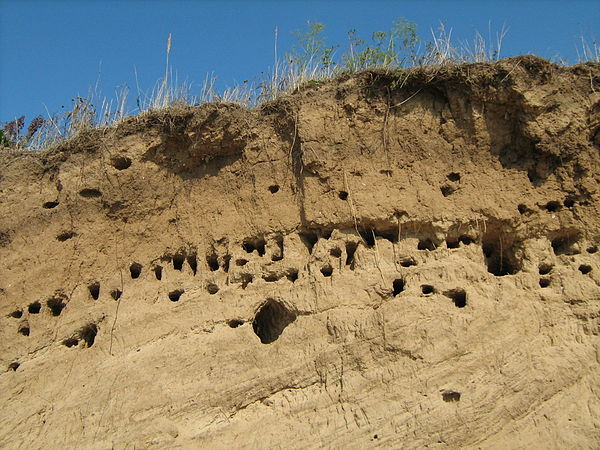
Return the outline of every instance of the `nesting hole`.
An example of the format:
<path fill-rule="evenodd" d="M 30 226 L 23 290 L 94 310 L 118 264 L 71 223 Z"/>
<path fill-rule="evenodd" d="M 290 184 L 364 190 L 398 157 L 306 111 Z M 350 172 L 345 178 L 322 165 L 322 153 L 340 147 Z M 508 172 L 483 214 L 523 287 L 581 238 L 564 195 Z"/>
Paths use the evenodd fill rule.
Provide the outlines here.
<path fill-rule="evenodd" d="M 447 175 L 447 178 L 449 181 L 456 182 L 460 181 L 461 177 L 462 176 L 458 173 L 456 172 L 452 172 Z"/>
<path fill-rule="evenodd" d="M 552 212 L 557 212 L 561 210 L 562 208 L 562 204 L 561 206 L 560 202 L 554 201 L 549 201 L 544 207 L 547 211 Z"/>
<path fill-rule="evenodd" d="M 273 194 L 277 193 L 280 189 L 281 188 L 277 185 L 272 185 L 268 187 L 269 191 L 269 192 Z"/>
<path fill-rule="evenodd" d="M 191 270 L 194 277 L 197 273 L 197 255 L 194 253 L 190 253 L 186 258 L 186 259 Z"/>
<path fill-rule="evenodd" d="M 344 191 L 341 191 L 338 193 L 338 197 L 342 200 L 347 200 L 349 195 L 348 192 Z"/>
<path fill-rule="evenodd" d="M 176 290 L 169 292 L 168 296 L 169 298 L 172 302 L 176 302 L 179 301 L 180 298 L 184 291 L 183 289 L 176 289 Z"/>
<path fill-rule="evenodd" d="M 443 401 L 448 402 L 456 402 L 460 401 L 461 396 L 461 392 L 451 391 L 446 391 L 442 392 L 442 397 Z"/>
<path fill-rule="evenodd" d="M 76 236 L 76 233 L 73 231 L 66 231 L 68 232 L 64 232 L 58 235 L 56 238 L 59 242 L 63 242 L 68 240 Z"/>
<path fill-rule="evenodd" d="M 551 280 L 547 278 L 540 278 L 539 283 L 539 285 L 541 288 L 545 288 L 550 286 L 551 282 Z"/>
<path fill-rule="evenodd" d="M 50 309 L 52 315 L 55 316 L 59 316 L 62 312 L 66 305 L 66 303 L 64 303 L 62 298 L 56 297 L 48 300 L 47 301 L 47 305 Z"/>
<path fill-rule="evenodd" d="M 330 250 L 330 255 L 333 257 L 339 258 L 342 256 L 342 252 L 340 248 L 336 247 L 331 249 Z"/>
<path fill-rule="evenodd" d="M 111 157 L 111 162 L 112 166 L 118 170 L 123 170 L 127 169 L 131 166 L 132 162 L 130 158 L 123 156 L 116 156 L 112 158 Z"/>
<path fill-rule="evenodd" d="M 571 197 L 567 197 L 563 202 L 564 206 L 568 208 L 571 208 L 575 206 L 576 201 L 575 199 Z"/>
<path fill-rule="evenodd" d="M 97 198 L 101 196 L 102 194 L 100 190 L 87 188 L 82 190 L 79 193 L 79 195 L 85 198 Z"/>
<path fill-rule="evenodd" d="M 586 251 L 591 254 L 593 254 L 597 252 L 598 250 L 597 246 L 592 246 L 588 247 Z"/>
<path fill-rule="evenodd" d="M 242 267 L 240 266 L 245 266 L 248 262 L 248 260 L 244 259 L 237 259 L 236 261 L 236 265 Z"/>
<path fill-rule="evenodd" d="M 333 272 L 333 269 L 331 265 L 324 265 L 320 270 L 323 276 L 327 277 L 331 277 Z"/>
<path fill-rule="evenodd" d="M 548 263 L 541 263 L 538 267 L 538 271 L 540 275 L 546 275 L 550 273 L 553 268 L 553 265 Z"/>
<path fill-rule="evenodd" d="M 8 367 L 9 370 L 15 371 L 20 367 L 20 363 L 15 361 L 15 362 L 10 363 Z"/>
<path fill-rule="evenodd" d="M 100 283 L 96 282 L 88 286 L 88 289 L 91 296 L 93 300 L 98 300 L 100 293 Z"/>
<path fill-rule="evenodd" d="M 464 289 L 457 288 L 450 290 L 444 292 L 444 295 L 450 298 L 454 303 L 456 307 L 460 308 L 464 308 L 467 303 L 467 295 Z"/>
<path fill-rule="evenodd" d="M 231 319 L 227 321 L 227 324 L 232 328 L 236 328 L 243 325 L 245 323 L 243 320 L 239 319 Z"/>
<path fill-rule="evenodd" d="M 39 301 L 35 301 L 28 306 L 28 312 L 31 314 L 37 314 L 40 312 L 41 308 L 41 304 Z"/>
<path fill-rule="evenodd" d="M 222 264 L 223 270 L 226 274 L 227 273 L 229 272 L 231 257 L 231 255 L 228 255 L 228 254 L 223 257 L 223 266 Z"/>
<path fill-rule="evenodd" d="M 266 247 L 266 243 L 264 238 L 251 238 L 245 240 L 242 245 L 243 249 L 248 253 L 252 253 L 256 250 L 259 256 L 264 256 L 266 252 L 265 245 Z"/>
<path fill-rule="evenodd" d="M 254 278 L 252 274 L 251 274 L 246 273 L 241 275 L 242 287 L 244 290 L 248 285 L 248 284 L 252 283 Z"/>
<path fill-rule="evenodd" d="M 301 240 L 306 247 L 310 255 L 311 254 L 312 254 L 313 249 L 317 242 L 318 242 L 318 238 L 319 238 L 316 232 L 309 231 L 305 231 L 305 232 L 298 233 Z"/>
<path fill-rule="evenodd" d="M 412 258 L 408 258 L 401 260 L 400 263 L 401 266 L 406 268 L 408 267 L 415 266 L 417 265 L 416 261 Z"/>
<path fill-rule="evenodd" d="M 581 253 L 576 245 L 578 237 L 575 233 L 570 233 L 557 236 L 551 241 L 551 245 L 556 256 L 557 255 L 573 255 Z"/>
<path fill-rule="evenodd" d="M 296 269 L 290 269 L 286 275 L 287 279 L 292 282 L 295 282 L 298 278 L 298 270 Z"/>
<path fill-rule="evenodd" d="M 30 330 L 29 326 L 25 325 L 24 325 L 20 327 L 19 326 L 18 332 L 24 336 L 29 336 L 30 334 Z"/>
<path fill-rule="evenodd" d="M 440 189 L 443 196 L 446 197 L 450 196 L 452 194 L 456 191 L 456 187 L 454 186 L 449 185 L 445 184 L 447 185 L 443 185 Z"/>
<path fill-rule="evenodd" d="M 220 268 L 217 255 L 214 251 L 214 250 L 209 254 L 207 256 L 207 264 L 210 270 L 212 271 L 216 271 Z"/>
<path fill-rule="evenodd" d="M 587 274 L 591 272 L 592 270 L 592 266 L 585 264 L 583 264 L 578 267 L 579 271 L 583 274 Z"/>
<path fill-rule="evenodd" d="M 420 250 L 427 250 L 432 251 L 436 249 L 436 246 L 430 238 L 426 238 L 424 239 L 420 239 L 418 243 L 417 249 Z"/>
<path fill-rule="evenodd" d="M 277 340 L 286 327 L 296 319 L 296 315 L 280 302 L 274 299 L 270 299 L 261 305 L 252 323 L 253 330 L 263 344 L 268 344 Z"/>
<path fill-rule="evenodd" d="M 353 264 L 356 250 L 357 250 L 358 244 L 358 243 L 353 241 L 349 241 L 345 243 L 346 256 L 346 260 L 345 264 L 348 266 Z"/>
<path fill-rule="evenodd" d="M 13 318 L 21 318 L 23 315 L 23 311 L 19 309 L 10 313 L 9 316 Z"/>
<path fill-rule="evenodd" d="M 206 288 L 209 294 L 213 295 L 219 292 L 219 288 L 216 284 L 212 283 L 209 283 Z"/>
<path fill-rule="evenodd" d="M 69 348 L 71 348 L 78 345 L 79 344 L 79 340 L 76 338 L 68 338 L 62 341 L 63 345 L 64 345 Z"/>
<path fill-rule="evenodd" d="M 122 291 L 119 289 L 113 289 L 110 294 L 112 298 L 116 301 L 122 296 Z"/>
<path fill-rule="evenodd" d="M 172 259 L 174 271 L 175 270 L 181 271 L 183 270 L 183 266 L 185 259 L 185 255 L 184 255 L 180 253 L 173 256 L 173 261 Z"/>
<path fill-rule="evenodd" d="M 405 280 L 401 278 L 393 280 L 393 295 L 396 296 L 403 292 L 405 288 Z"/>
<path fill-rule="evenodd" d="M 153 269 L 155 276 L 157 280 L 162 280 L 162 277 L 163 267 L 159 265 L 156 265 Z"/>
<path fill-rule="evenodd" d="M 140 264 L 136 262 L 135 262 L 130 265 L 129 271 L 130 269 L 130 275 L 132 279 L 136 279 L 140 277 L 142 270 L 143 266 Z"/>
<path fill-rule="evenodd" d="M 273 261 L 278 261 L 283 260 L 284 256 L 284 245 L 283 236 L 278 234 L 275 238 L 275 242 L 277 246 L 277 248 L 273 253 L 271 257 L 272 262 Z"/>
<path fill-rule="evenodd" d="M 434 287 L 431 285 L 423 285 L 422 284 L 421 289 L 422 294 L 426 295 L 433 294 L 435 291 Z"/>
<path fill-rule="evenodd" d="M 277 274 L 271 273 L 269 274 L 264 276 L 263 279 L 268 282 L 274 282 L 278 280 L 279 278 Z"/>
<path fill-rule="evenodd" d="M 90 323 L 83 327 L 79 332 L 79 336 L 81 340 L 85 342 L 85 347 L 93 347 L 98 331 L 97 325 Z"/>
<path fill-rule="evenodd" d="M 368 230 L 363 230 L 359 231 L 359 233 L 363 240 L 366 246 L 372 248 L 375 244 L 375 235 L 372 229 L 366 229 Z"/>
<path fill-rule="evenodd" d="M 51 201 L 43 203 L 42 207 L 46 209 L 52 209 L 58 206 L 60 202 L 56 201 Z"/>
<path fill-rule="evenodd" d="M 520 270 L 520 263 L 516 255 L 517 250 L 517 246 L 510 235 L 503 234 L 497 230 L 491 230 L 484 235 L 482 241 L 482 248 L 488 272 L 496 276 L 504 276 L 514 274 Z"/>

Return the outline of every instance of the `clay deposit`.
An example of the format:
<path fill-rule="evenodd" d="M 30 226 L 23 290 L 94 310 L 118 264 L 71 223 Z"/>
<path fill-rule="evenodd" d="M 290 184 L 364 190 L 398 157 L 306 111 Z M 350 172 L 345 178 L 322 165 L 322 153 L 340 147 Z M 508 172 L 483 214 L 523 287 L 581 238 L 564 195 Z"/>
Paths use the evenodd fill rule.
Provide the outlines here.
<path fill-rule="evenodd" d="M 304 85 L 303 89 L 251 110 L 227 103 L 175 108 L 129 118 L 114 128 L 86 132 L 54 149 L 34 154 L 4 152 L 0 157 L 0 447 L 7 448 L 511 448 L 600 448 L 600 64 L 560 67 L 534 57 L 516 57 L 493 63 L 391 73 L 372 71 Z"/>

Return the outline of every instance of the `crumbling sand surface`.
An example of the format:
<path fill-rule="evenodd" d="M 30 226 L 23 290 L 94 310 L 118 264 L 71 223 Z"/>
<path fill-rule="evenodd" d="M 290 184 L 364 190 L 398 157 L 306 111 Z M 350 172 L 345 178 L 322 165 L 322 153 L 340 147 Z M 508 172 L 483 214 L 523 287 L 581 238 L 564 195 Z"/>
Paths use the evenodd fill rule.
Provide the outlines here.
<path fill-rule="evenodd" d="M 127 119 L 116 128 L 87 132 L 53 150 L 35 154 L 4 153 L 0 158 L 0 397 L 0 448 L 446 448 L 600 448 L 600 64 L 560 67 L 534 57 L 516 57 L 493 63 L 391 73 L 372 71 L 311 84 L 252 111 L 227 103 L 178 108 Z"/>

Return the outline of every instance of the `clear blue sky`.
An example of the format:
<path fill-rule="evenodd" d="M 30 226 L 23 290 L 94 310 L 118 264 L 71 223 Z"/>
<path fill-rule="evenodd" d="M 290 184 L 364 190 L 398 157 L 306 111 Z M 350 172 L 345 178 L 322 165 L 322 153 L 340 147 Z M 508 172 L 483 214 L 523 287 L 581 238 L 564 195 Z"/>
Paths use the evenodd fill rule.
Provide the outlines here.
<path fill-rule="evenodd" d="M 195 82 L 197 92 L 207 73 L 215 73 L 220 87 L 253 78 L 273 65 L 274 29 L 279 29 L 278 45 L 280 54 L 289 49 L 293 41 L 292 30 L 305 29 L 307 20 L 324 23 L 330 43 L 347 44 L 346 32 L 353 27 L 366 38 L 374 30 L 388 30 L 394 18 L 403 17 L 418 25 L 421 37 L 428 40 L 431 30 L 444 21 L 458 40 L 471 40 L 476 29 L 486 36 L 490 20 L 493 31 L 507 24 L 509 32 L 503 43 L 503 56 L 531 53 L 551 59 L 561 57 L 574 64 L 577 59 L 576 47 L 581 36 L 600 39 L 600 1 L 495 1 L 491 0 L 401 1 L 293 1 L 205 1 L 129 0 L 113 1 L 87 0 L 59 1 L 0 0 L 0 122 L 6 122 L 24 114 L 28 120 L 39 114 L 45 114 L 45 104 L 50 112 L 57 112 L 76 95 L 84 96 L 99 77 L 102 95 L 113 97 L 116 86 L 128 84 L 134 98 L 137 94 L 134 66 L 137 70 L 140 88 L 147 92 L 164 73 L 166 38 L 172 32 L 171 64 L 180 79 Z"/>

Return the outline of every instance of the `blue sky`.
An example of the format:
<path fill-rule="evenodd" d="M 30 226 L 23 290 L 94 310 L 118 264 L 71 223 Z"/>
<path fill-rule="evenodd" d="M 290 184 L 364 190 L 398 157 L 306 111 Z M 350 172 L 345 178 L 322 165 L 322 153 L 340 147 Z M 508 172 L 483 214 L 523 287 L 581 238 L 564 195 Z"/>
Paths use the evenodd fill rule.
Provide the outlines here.
<path fill-rule="evenodd" d="M 600 39 L 600 1 L 494 1 L 490 0 L 402 1 L 316 1 L 205 1 L 127 0 L 115 1 L 85 0 L 59 1 L 0 0 L 0 123 L 25 115 L 28 120 L 36 115 L 57 112 L 76 95 L 86 96 L 90 87 L 98 82 L 103 95 L 112 98 L 118 86 L 127 84 L 134 99 L 137 94 L 135 71 L 141 91 L 149 91 L 164 73 L 166 39 L 172 32 L 171 64 L 179 79 L 193 82 L 197 94 L 207 73 L 216 75 L 220 87 L 255 78 L 274 64 L 274 29 L 278 28 L 278 46 L 280 55 L 290 48 L 294 41 L 292 30 L 305 30 L 307 20 L 324 23 L 329 42 L 347 48 L 347 30 L 354 28 L 366 39 L 374 30 L 388 30 L 395 18 L 403 17 L 417 24 L 422 38 L 428 40 L 431 29 L 444 22 L 457 40 L 472 40 L 475 29 L 487 36 L 490 23 L 493 33 L 505 25 L 510 29 L 503 43 L 503 56 L 531 53 L 551 59 L 561 57 L 575 64 L 580 37 Z"/>

